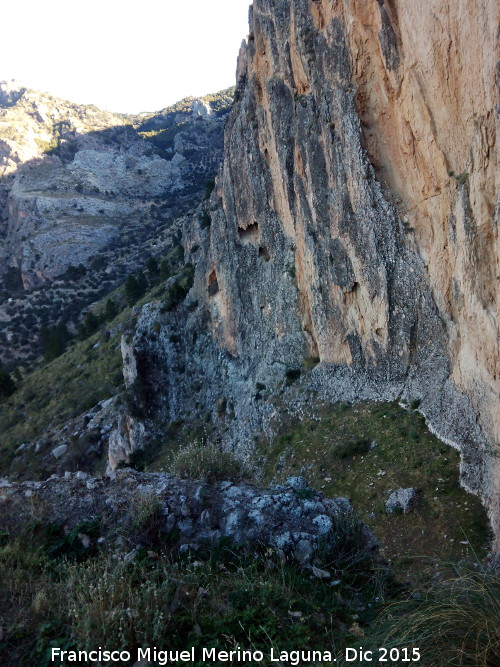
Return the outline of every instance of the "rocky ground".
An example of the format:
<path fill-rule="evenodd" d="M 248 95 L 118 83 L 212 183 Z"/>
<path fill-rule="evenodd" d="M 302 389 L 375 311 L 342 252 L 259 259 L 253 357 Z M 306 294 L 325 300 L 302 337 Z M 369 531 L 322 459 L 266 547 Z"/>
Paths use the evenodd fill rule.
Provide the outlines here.
<path fill-rule="evenodd" d="M 228 480 L 216 484 L 181 480 L 166 474 L 140 474 L 132 470 L 121 470 L 109 479 L 91 477 L 84 472 L 67 473 L 61 478 L 54 476 L 44 482 L 27 482 L 19 484 L 2 482 L 0 490 L 1 523 L 6 529 L 11 521 L 14 531 L 20 527 L 19 517 L 25 516 L 30 521 L 33 504 L 40 508 L 45 522 L 62 522 L 69 534 L 77 525 L 92 521 L 96 516 L 107 517 L 115 529 L 131 527 L 134 511 L 160 513 L 158 520 L 165 531 L 175 531 L 178 536 L 175 546 L 182 552 L 196 551 L 206 544 L 217 544 L 222 538 L 228 538 L 236 544 L 270 547 L 281 551 L 283 558 L 292 559 L 302 566 L 310 568 L 319 563 L 319 550 L 330 551 L 340 537 L 336 525 L 345 526 L 346 521 L 352 520 L 353 510 L 346 498 L 327 499 L 309 488 L 303 477 L 292 477 L 284 484 L 264 491 L 247 484 L 235 484 Z M 375 551 L 378 547 L 376 539 L 365 525 L 362 529 L 360 547 Z M 89 537 L 82 534 L 80 538 L 84 547 Z"/>

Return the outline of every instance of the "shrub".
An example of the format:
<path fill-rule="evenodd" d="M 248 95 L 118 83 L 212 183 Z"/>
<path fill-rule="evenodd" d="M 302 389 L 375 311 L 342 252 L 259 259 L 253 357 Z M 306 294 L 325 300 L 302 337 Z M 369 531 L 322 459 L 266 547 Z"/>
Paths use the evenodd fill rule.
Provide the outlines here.
<path fill-rule="evenodd" d="M 132 650 L 136 645 L 145 646 L 151 641 L 159 641 L 163 637 L 168 636 L 168 628 L 170 624 L 170 609 L 175 600 L 177 585 L 170 578 L 168 570 L 164 565 L 147 572 L 138 564 L 129 564 L 108 558 L 103 558 L 89 563 L 86 567 L 67 567 L 69 607 L 76 635 L 80 640 L 79 646 L 90 649 L 97 645 L 112 645 L 114 650 Z"/>
<path fill-rule="evenodd" d="M 198 480 L 203 479 L 211 482 L 222 481 L 239 481 L 248 476 L 245 465 L 232 454 L 221 449 L 214 445 L 204 445 L 195 442 L 177 454 L 172 463 L 172 472 L 182 478 Z"/>
<path fill-rule="evenodd" d="M 194 281 L 194 270 L 192 264 L 186 264 L 185 266 L 176 278 L 175 282 L 167 289 L 162 304 L 162 312 L 170 312 L 184 300 L 192 286 Z"/>
<path fill-rule="evenodd" d="M 140 298 L 145 294 L 147 287 L 147 282 L 145 276 L 141 271 L 137 275 L 129 274 L 127 277 L 125 284 L 125 294 L 130 305 L 132 305 Z"/>
<path fill-rule="evenodd" d="M 135 541 L 150 546 L 155 546 L 160 542 L 164 528 L 164 520 L 163 507 L 157 496 L 153 493 L 146 493 L 131 497 L 131 501 L 130 513 L 131 519 L 130 526 L 132 533 L 136 539 Z"/>
<path fill-rule="evenodd" d="M 61 322 L 55 326 L 42 327 L 40 331 L 40 340 L 44 353 L 44 357 L 47 362 L 55 359 L 61 355 L 64 351 L 67 343 L 71 337 L 64 322 Z"/>
<path fill-rule="evenodd" d="M 92 311 L 88 311 L 85 316 L 84 320 L 83 325 L 85 329 L 86 336 L 92 335 L 98 328 L 100 323 L 98 318 Z"/>
<path fill-rule="evenodd" d="M 159 272 L 160 269 L 157 261 L 155 257 L 150 256 L 146 262 L 146 266 L 149 276 L 154 279 L 158 276 Z"/>
<path fill-rule="evenodd" d="M 309 356 L 304 358 L 303 363 L 304 369 L 308 371 L 312 370 L 312 369 L 320 363 L 320 358 L 316 356 Z"/>
<path fill-rule="evenodd" d="M 301 369 L 288 369 L 285 374 L 285 384 L 288 386 L 299 379 L 301 375 Z"/>
<path fill-rule="evenodd" d="M 109 298 L 106 302 L 104 316 L 106 321 L 113 320 L 117 316 L 119 311 L 117 305 L 113 299 Z"/>
<path fill-rule="evenodd" d="M 87 270 L 83 264 L 76 266 L 70 265 L 62 276 L 65 279 L 69 281 L 74 281 L 79 279 L 86 275 Z"/>
<path fill-rule="evenodd" d="M 204 195 L 204 199 L 207 200 L 209 199 L 215 187 L 215 180 L 211 179 L 206 181 L 205 186 Z"/>
<path fill-rule="evenodd" d="M 200 225 L 202 229 L 205 229 L 211 226 L 211 218 L 210 214 L 206 211 L 203 211 L 200 215 L 199 219 L 200 221 Z"/>
<path fill-rule="evenodd" d="M 341 459 L 350 457 L 354 456 L 358 454 L 365 454 L 369 452 L 371 444 L 369 439 L 361 439 L 350 442 L 346 442 L 338 445 L 334 447 L 333 452 L 334 457 Z"/>

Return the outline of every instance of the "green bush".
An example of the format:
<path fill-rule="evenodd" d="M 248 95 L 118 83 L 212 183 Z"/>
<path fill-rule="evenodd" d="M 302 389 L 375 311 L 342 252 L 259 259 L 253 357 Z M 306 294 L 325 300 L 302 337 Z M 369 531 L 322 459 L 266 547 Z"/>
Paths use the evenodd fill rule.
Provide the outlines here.
<path fill-rule="evenodd" d="M 154 279 L 158 276 L 159 272 L 159 266 L 157 261 L 156 258 L 151 256 L 152 257 L 149 257 L 146 263 L 146 266 L 149 276 Z"/>
<path fill-rule="evenodd" d="M 96 332 L 98 328 L 100 323 L 99 319 L 92 311 L 88 311 L 85 316 L 83 324 L 84 329 L 86 338 Z"/>
<path fill-rule="evenodd" d="M 312 370 L 312 369 L 320 363 L 320 358 L 316 356 L 309 356 L 304 358 L 303 363 L 304 369 L 308 371 Z"/>
<path fill-rule="evenodd" d="M 285 374 L 285 384 L 288 386 L 299 379 L 302 373 L 301 369 L 288 369 Z"/>
<path fill-rule="evenodd" d="M 104 320 L 108 321 L 112 320 L 118 315 L 119 311 L 115 301 L 109 297 L 106 302 L 104 314 Z"/>
<path fill-rule="evenodd" d="M 211 218 L 210 214 L 206 211 L 203 211 L 200 215 L 199 219 L 200 221 L 200 225 L 202 229 L 205 229 L 211 226 Z"/>
<path fill-rule="evenodd" d="M 40 331 L 40 340 L 44 354 L 45 361 L 49 362 L 57 358 L 64 352 L 67 343 L 71 337 L 65 323 L 61 322 L 54 326 L 42 327 Z"/>
<path fill-rule="evenodd" d="M 215 187 L 215 180 L 211 179 L 206 181 L 205 185 L 204 194 L 204 199 L 207 200 L 209 199 Z"/>
<path fill-rule="evenodd" d="M 147 289 L 147 281 L 144 273 L 140 272 L 137 275 L 129 274 L 126 280 L 125 285 L 125 294 L 130 305 L 132 305 L 140 298 L 144 295 Z"/>
<path fill-rule="evenodd" d="M 360 454 L 367 454 L 370 450 L 371 444 L 369 439 L 361 439 L 348 442 L 344 442 L 333 447 L 333 457 L 341 459 L 351 457 Z"/>
<path fill-rule="evenodd" d="M 169 312 L 175 309 L 184 300 L 192 286 L 194 281 L 194 269 L 191 264 L 187 264 L 177 276 L 175 281 L 166 291 L 161 308 L 163 312 Z"/>

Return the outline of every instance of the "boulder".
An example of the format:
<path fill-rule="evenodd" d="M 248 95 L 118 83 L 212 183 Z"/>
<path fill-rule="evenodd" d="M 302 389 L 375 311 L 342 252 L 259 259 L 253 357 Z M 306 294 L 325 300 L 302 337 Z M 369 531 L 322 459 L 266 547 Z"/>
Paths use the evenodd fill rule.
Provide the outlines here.
<path fill-rule="evenodd" d="M 417 502 L 418 495 L 416 489 L 409 487 L 411 488 L 401 488 L 391 493 L 386 501 L 385 506 L 386 512 L 389 514 L 400 511 L 405 514 L 414 508 Z"/>

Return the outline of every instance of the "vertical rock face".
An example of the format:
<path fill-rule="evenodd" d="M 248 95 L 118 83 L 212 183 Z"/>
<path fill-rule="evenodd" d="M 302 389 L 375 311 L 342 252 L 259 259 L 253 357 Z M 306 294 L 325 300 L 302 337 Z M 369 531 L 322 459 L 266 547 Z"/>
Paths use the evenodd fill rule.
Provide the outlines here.
<path fill-rule="evenodd" d="M 302 382 L 324 400 L 418 398 L 422 412 L 439 435 L 461 450 L 463 485 L 483 497 L 498 535 L 499 529 L 498 291 L 499 257 L 495 181 L 497 163 L 494 108 L 494 38 L 499 8 L 494 0 L 412 3 L 397 0 L 255 0 L 250 15 L 250 34 L 240 53 L 235 104 L 225 129 L 225 159 L 212 200 L 210 232 L 196 225 L 185 232 L 186 249 L 206 247 L 197 259 L 194 291 L 184 314 L 169 315 L 155 346 L 163 346 L 170 417 L 178 418 L 182 405 L 202 405 L 216 413 L 215 399 L 230 401 L 239 425 L 226 428 L 239 443 L 270 415 L 269 402 L 255 402 L 255 387 L 274 393 L 305 367 L 316 366 Z M 185 379 L 176 370 L 180 365 L 189 378 L 205 377 L 195 401 Z M 182 325 L 184 334 L 175 351 L 169 330 Z M 143 340 L 151 310 L 140 321 L 136 340 Z"/>
<path fill-rule="evenodd" d="M 498 90 L 495 79 L 498 53 L 495 48 L 495 37 L 500 18 L 499 3 L 487 0 L 472 4 L 464 1 L 451 3 L 427 2 L 424 6 L 402 2 L 346 3 L 346 13 L 355 19 L 348 22 L 347 37 L 354 67 L 352 79 L 356 87 L 356 101 L 368 152 L 377 174 L 397 197 L 425 264 L 434 299 L 447 333 L 447 351 L 451 366 L 451 376 L 457 387 L 469 395 L 490 440 L 498 442 L 500 433 L 498 320 L 499 294 L 498 193 L 497 189 L 498 155 L 496 144 L 495 107 Z M 329 20 L 331 3 L 317 3 L 317 21 Z"/>

